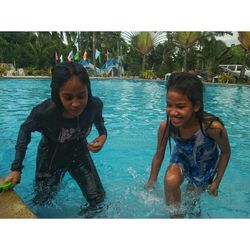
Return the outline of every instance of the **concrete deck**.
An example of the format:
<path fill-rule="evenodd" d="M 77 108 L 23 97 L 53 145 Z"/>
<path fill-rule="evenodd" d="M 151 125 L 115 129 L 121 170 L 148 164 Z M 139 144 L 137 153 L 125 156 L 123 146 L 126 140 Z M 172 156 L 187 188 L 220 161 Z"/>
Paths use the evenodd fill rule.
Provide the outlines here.
<path fill-rule="evenodd" d="M 28 208 L 16 193 L 14 190 L 7 190 L 9 191 L 4 191 L 0 192 L 0 218 L 37 218 L 35 214 Z"/>

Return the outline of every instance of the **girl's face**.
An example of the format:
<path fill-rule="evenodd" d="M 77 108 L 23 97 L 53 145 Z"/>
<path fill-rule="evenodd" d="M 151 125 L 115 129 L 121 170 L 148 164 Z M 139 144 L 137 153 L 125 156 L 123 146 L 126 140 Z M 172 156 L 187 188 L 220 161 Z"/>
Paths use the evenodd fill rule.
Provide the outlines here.
<path fill-rule="evenodd" d="M 86 85 L 81 83 L 81 82 L 78 77 L 72 76 L 69 80 L 64 83 L 59 92 L 59 96 L 64 108 L 63 115 L 63 117 L 68 118 L 74 118 L 80 115 L 86 107 L 87 106 L 88 98 L 88 90 Z"/>
<path fill-rule="evenodd" d="M 195 112 L 199 111 L 201 105 L 197 105 L 193 106 L 192 102 L 189 100 L 187 96 L 182 94 L 180 91 L 176 90 L 171 90 L 171 88 L 168 92 L 167 97 L 167 106 L 166 110 L 173 126 L 178 127 L 184 127 L 190 124 L 190 122 L 195 121 L 196 119 Z"/>

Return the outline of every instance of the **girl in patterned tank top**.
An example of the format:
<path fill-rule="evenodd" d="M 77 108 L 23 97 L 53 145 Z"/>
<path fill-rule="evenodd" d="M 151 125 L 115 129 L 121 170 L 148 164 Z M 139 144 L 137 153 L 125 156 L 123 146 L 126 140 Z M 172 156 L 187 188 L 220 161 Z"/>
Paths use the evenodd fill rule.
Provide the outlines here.
<path fill-rule="evenodd" d="M 208 190 L 209 194 L 217 196 L 219 187 L 230 158 L 230 146 L 227 132 L 223 124 L 218 118 L 211 114 L 204 112 L 203 97 L 203 85 L 200 79 L 193 74 L 181 72 L 182 73 L 174 73 L 170 76 L 167 87 L 167 105 L 166 110 L 168 118 L 161 123 L 158 130 L 158 141 L 157 148 L 152 161 L 150 176 L 148 181 L 146 187 L 152 187 L 155 183 L 164 158 L 166 146 L 168 141 L 173 138 L 175 142 L 175 148 L 171 154 L 170 163 L 165 174 L 164 181 L 164 186 L 165 196 L 167 204 L 175 208 L 171 217 L 178 217 L 183 216 L 180 211 L 181 199 L 181 185 L 186 177 L 188 180 L 188 189 L 194 191 L 198 194 L 202 191 Z"/>

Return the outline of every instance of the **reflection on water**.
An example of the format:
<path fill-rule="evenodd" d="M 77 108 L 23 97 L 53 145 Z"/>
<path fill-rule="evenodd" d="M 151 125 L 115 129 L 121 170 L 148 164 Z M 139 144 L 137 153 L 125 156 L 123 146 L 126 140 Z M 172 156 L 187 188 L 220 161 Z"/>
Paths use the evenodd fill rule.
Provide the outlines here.
<path fill-rule="evenodd" d="M 172 210 L 167 208 L 164 200 L 163 179 L 169 159 L 169 148 L 167 148 L 165 159 L 158 177 L 158 182 L 154 189 L 146 190 L 144 187 L 149 175 L 152 158 L 156 147 L 157 131 L 159 124 L 165 117 L 165 101 L 166 89 L 163 82 L 112 80 L 92 80 L 92 90 L 94 95 L 100 96 L 104 104 L 104 115 L 108 133 L 108 139 L 102 151 L 92 155 L 106 191 L 106 199 L 102 207 L 96 211 L 80 214 L 86 203 L 75 181 L 67 173 L 63 180 L 60 191 L 50 205 L 46 207 L 34 206 L 31 202 L 33 195 L 33 189 L 35 170 L 35 162 L 37 147 L 40 137 L 39 133 L 32 133 L 32 140 L 29 145 L 24 163 L 25 167 L 22 176 L 22 182 L 15 189 L 21 197 L 40 218 L 82 218 L 86 217 L 103 218 L 169 218 Z M 250 87 L 218 87 L 206 85 L 205 98 L 205 110 L 219 116 L 225 124 L 228 131 L 232 150 L 232 156 L 227 170 L 223 179 L 218 197 L 213 197 L 206 193 L 202 194 L 199 200 L 194 204 L 190 203 L 191 198 L 186 192 L 185 185 L 182 186 L 183 195 L 182 212 L 189 218 L 248 218 L 250 214 L 249 208 L 250 200 L 249 184 L 250 166 L 249 150 L 250 146 Z M 0 175 L 4 176 L 8 173 L 10 165 L 14 157 L 15 142 L 20 124 L 29 113 L 32 107 L 49 97 L 50 93 L 49 80 L 5 80 L 0 80 L 0 127 L 1 131 L 0 142 Z M 93 139 L 97 134 L 94 128 L 89 140 Z"/>

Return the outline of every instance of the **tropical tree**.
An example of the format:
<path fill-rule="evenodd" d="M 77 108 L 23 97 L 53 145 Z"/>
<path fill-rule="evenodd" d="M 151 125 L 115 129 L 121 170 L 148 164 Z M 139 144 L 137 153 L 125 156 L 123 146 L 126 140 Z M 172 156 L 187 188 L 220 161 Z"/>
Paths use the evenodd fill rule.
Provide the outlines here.
<path fill-rule="evenodd" d="M 187 71 L 187 62 L 188 52 L 189 48 L 190 48 L 195 45 L 195 44 L 200 38 L 202 34 L 202 32 L 176 32 L 175 37 L 175 41 L 177 46 L 183 49 L 184 49 L 184 66 L 183 64 L 184 71 Z"/>
<path fill-rule="evenodd" d="M 246 61 L 247 55 L 250 49 L 250 32 L 238 32 L 239 36 L 238 39 L 240 42 L 244 50 L 244 54 L 242 63 L 242 67 L 240 75 L 240 80 L 243 80 L 244 78 L 246 65 Z"/>
<path fill-rule="evenodd" d="M 148 57 L 148 61 L 149 67 L 151 67 L 154 71 L 157 76 L 157 77 L 164 78 L 166 73 L 171 72 L 177 70 L 179 71 L 182 66 L 182 60 L 178 54 L 176 50 L 176 45 L 173 40 L 174 40 L 174 32 L 166 32 L 166 39 L 163 43 L 159 43 L 151 52 Z M 181 59 L 180 63 L 179 64 L 178 60 Z"/>
<path fill-rule="evenodd" d="M 29 48 L 32 52 L 33 56 L 36 60 L 36 65 L 38 69 L 52 67 L 50 66 L 54 64 L 54 58 L 55 50 L 58 49 L 58 45 L 57 41 L 53 39 L 52 33 L 48 32 L 39 32 L 35 35 L 37 36 L 36 40 L 33 41 L 28 44 Z"/>
<path fill-rule="evenodd" d="M 107 51 L 110 57 L 117 57 L 121 56 L 123 48 L 125 51 L 126 44 L 125 40 L 121 37 L 121 32 L 79 32 L 78 35 L 78 42 L 80 54 L 83 55 L 83 54 L 86 49 L 87 54 L 91 56 L 91 61 L 94 65 L 95 57 L 94 59 L 95 52 L 94 54 L 95 49 L 99 50 L 101 53 L 99 57 L 96 61 L 96 67 L 100 67 L 105 60 L 106 62 L 107 55 Z"/>
<path fill-rule="evenodd" d="M 162 42 L 166 39 L 166 35 L 165 32 L 123 32 L 124 37 L 129 41 L 134 48 L 142 54 L 142 73 L 145 69 L 146 59 L 146 57 L 152 50 L 155 47 L 161 42 Z"/>
<path fill-rule="evenodd" d="M 218 65 L 220 64 L 224 64 L 228 61 L 229 61 L 232 56 L 229 52 L 230 48 L 226 46 L 226 45 L 223 41 L 215 39 L 215 34 L 211 32 L 204 32 L 200 40 L 199 41 L 199 49 L 196 55 L 196 56 L 199 61 L 197 65 L 199 68 L 204 69 L 210 73 L 212 72 L 216 72 L 218 69 Z"/>

